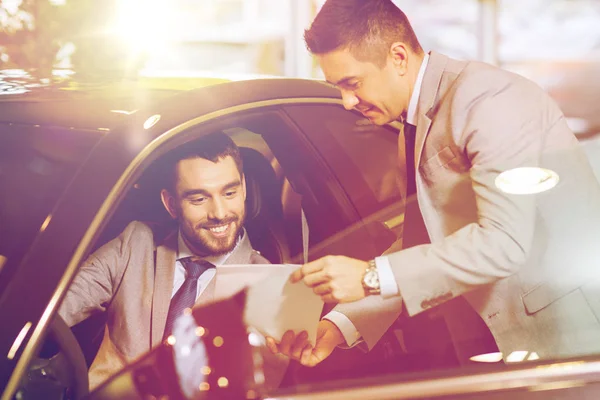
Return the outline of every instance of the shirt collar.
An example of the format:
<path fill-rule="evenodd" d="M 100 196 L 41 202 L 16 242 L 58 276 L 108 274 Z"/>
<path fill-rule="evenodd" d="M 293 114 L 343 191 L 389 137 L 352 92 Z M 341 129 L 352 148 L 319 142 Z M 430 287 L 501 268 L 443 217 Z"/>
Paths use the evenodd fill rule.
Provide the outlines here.
<path fill-rule="evenodd" d="M 406 122 L 412 125 L 416 126 L 417 120 L 417 111 L 421 88 L 425 71 L 428 64 L 429 54 L 426 53 L 423 59 L 415 84 L 413 92 L 410 99 L 408 108 L 406 116 Z"/>
<path fill-rule="evenodd" d="M 203 260 L 207 261 L 215 265 L 223 265 L 230 255 L 235 251 L 246 235 L 244 228 L 242 234 L 238 239 L 234 248 L 232 251 L 226 254 L 217 256 L 211 256 L 203 257 Z M 177 259 L 185 258 L 186 257 L 195 256 L 195 254 L 190 250 L 182 236 L 181 230 L 179 230 L 178 235 L 178 248 Z"/>

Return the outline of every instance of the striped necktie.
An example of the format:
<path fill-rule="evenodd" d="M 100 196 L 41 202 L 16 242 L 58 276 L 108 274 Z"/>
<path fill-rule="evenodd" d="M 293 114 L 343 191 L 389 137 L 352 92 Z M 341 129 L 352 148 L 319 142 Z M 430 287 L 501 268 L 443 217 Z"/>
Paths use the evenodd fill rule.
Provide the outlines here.
<path fill-rule="evenodd" d="M 163 338 L 164 340 L 171 334 L 175 320 L 181 315 L 186 308 L 192 308 L 195 303 L 197 295 L 197 282 L 199 277 L 207 270 L 211 268 L 215 268 L 215 266 L 209 262 L 193 257 L 188 257 L 177 260 L 182 263 L 186 271 L 186 276 L 183 283 L 171 300 L 167 317 Z"/>

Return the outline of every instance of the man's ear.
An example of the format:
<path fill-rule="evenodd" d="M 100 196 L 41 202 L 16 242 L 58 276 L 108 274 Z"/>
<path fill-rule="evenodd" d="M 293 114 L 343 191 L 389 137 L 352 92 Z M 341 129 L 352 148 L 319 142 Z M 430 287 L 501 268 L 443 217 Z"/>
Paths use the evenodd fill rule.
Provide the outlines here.
<path fill-rule="evenodd" d="M 391 59 L 393 65 L 400 75 L 405 75 L 408 70 L 408 64 L 409 52 L 407 46 L 402 42 L 396 42 L 391 45 L 389 55 Z"/>
<path fill-rule="evenodd" d="M 175 199 L 170 193 L 167 189 L 162 189 L 161 192 L 161 199 L 164 206 L 167 211 L 173 219 L 177 219 L 178 217 L 177 208 L 176 204 Z"/>

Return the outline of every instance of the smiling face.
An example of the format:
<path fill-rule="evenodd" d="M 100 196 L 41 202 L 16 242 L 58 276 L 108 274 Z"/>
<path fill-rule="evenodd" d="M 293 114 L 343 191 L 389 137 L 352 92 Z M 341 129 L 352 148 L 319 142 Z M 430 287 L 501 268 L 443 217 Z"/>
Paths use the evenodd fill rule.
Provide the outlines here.
<path fill-rule="evenodd" d="M 245 205 L 246 191 L 244 178 L 240 172 L 232 156 L 217 159 L 217 163 L 203 158 L 196 157 L 179 161 L 176 166 L 176 181 L 173 190 L 164 189 L 161 193 L 163 204 L 172 217 L 178 219 L 181 233 L 187 245 L 198 256 L 212 256 L 225 254 L 233 250 L 242 229 L 245 216 Z"/>
<path fill-rule="evenodd" d="M 374 124 L 381 125 L 397 120 L 406 112 L 422 60 L 422 56 L 409 51 L 406 45 L 399 43 L 392 45 L 385 63 L 381 66 L 373 62 L 358 60 L 349 49 L 339 49 L 316 56 L 328 82 L 336 86 L 341 92 L 344 107 L 349 110 L 354 109 L 360 112 Z"/>

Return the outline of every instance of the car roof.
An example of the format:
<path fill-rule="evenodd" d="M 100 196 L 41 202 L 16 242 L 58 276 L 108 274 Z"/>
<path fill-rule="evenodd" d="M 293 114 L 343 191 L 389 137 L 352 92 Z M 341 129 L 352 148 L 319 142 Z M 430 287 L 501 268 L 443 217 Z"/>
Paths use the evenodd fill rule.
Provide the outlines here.
<path fill-rule="evenodd" d="M 150 107 L 182 91 L 228 82 L 228 79 L 215 77 L 145 77 L 108 83 L 86 84 L 75 81 L 62 82 L 56 85 L 40 83 L 32 85 L 21 77 L 14 78 L 3 76 L 0 70 L 0 124 L 37 125 L 47 127 L 61 127 L 80 130 L 108 131 L 134 110 Z"/>
<path fill-rule="evenodd" d="M 245 81 L 242 85 L 234 85 L 233 88 L 240 88 L 243 93 L 231 92 L 241 99 L 272 97 L 296 97 L 304 95 L 314 95 L 316 88 L 319 95 L 327 97 L 336 97 L 337 92 L 321 84 L 309 84 L 309 90 L 302 89 L 306 86 L 305 80 L 259 75 L 237 74 L 217 74 L 208 72 L 192 73 L 181 71 L 174 75 L 155 72 L 151 72 L 133 79 L 125 79 L 108 83 L 82 83 L 73 79 L 64 79 L 55 85 L 20 73 L 0 71 L 0 124 L 12 124 L 45 127 L 58 127 L 76 130 L 89 130 L 101 133 L 110 131 L 138 109 L 149 109 L 177 94 L 230 82 Z M 281 80 L 289 83 L 272 85 L 272 80 Z M 269 81 L 262 84 L 250 81 Z M 206 91 L 208 99 L 213 91 Z"/>

